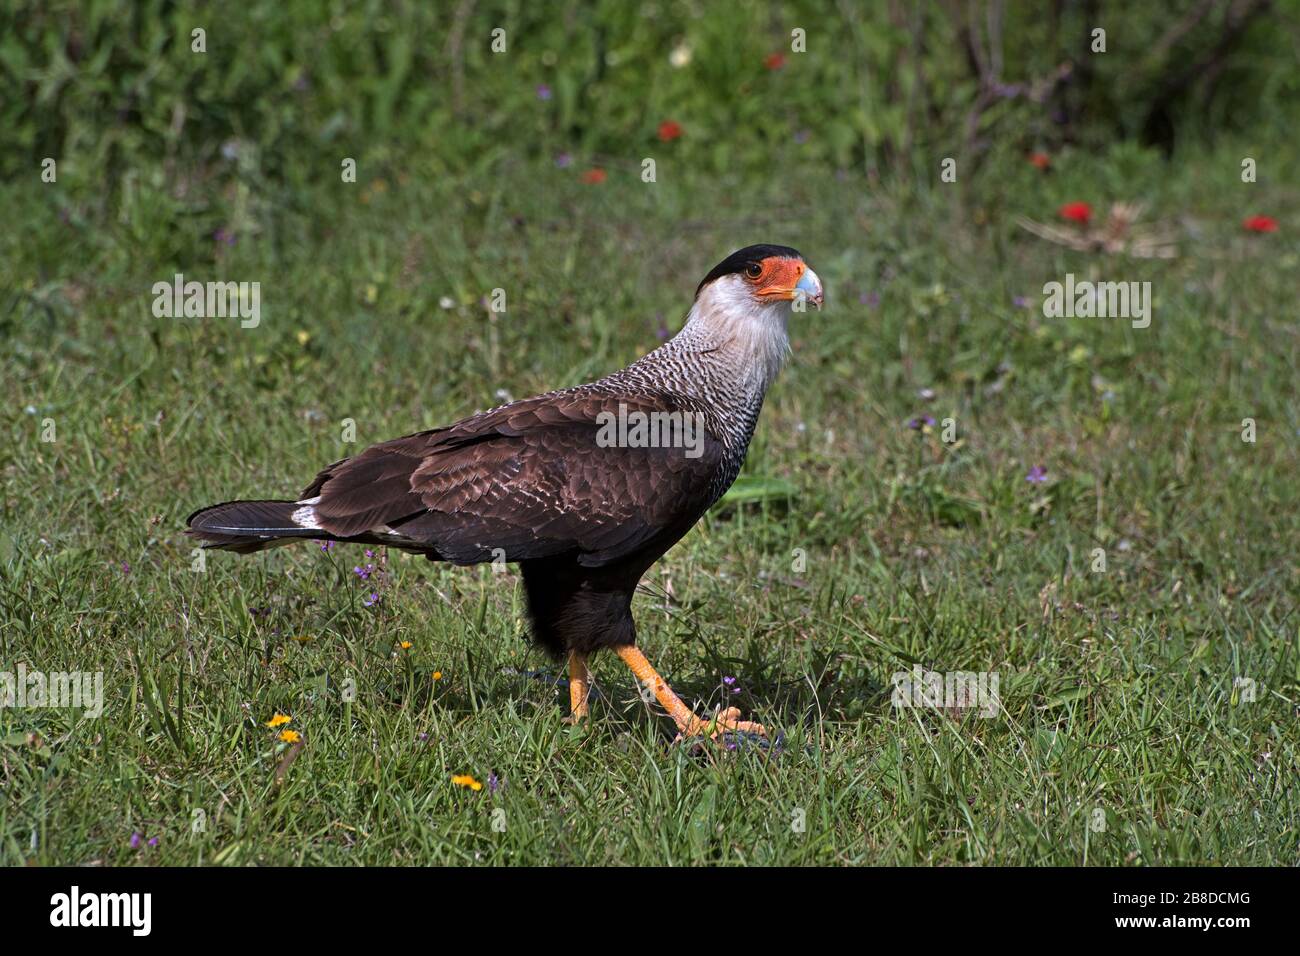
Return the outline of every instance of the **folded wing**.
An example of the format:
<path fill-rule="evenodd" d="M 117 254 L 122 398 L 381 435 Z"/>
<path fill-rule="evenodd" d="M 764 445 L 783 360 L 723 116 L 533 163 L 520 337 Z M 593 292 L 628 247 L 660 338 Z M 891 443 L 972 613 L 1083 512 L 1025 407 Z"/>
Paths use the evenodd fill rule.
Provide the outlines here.
<path fill-rule="evenodd" d="M 597 394 L 577 390 L 532 398 L 477 415 L 452 426 L 384 442 L 323 470 L 303 493 L 303 500 L 314 500 L 314 519 L 321 529 L 342 538 L 366 534 L 397 534 L 451 562 L 468 564 L 494 560 L 518 561 L 576 552 L 579 563 L 596 567 L 629 556 L 661 535 L 683 532 L 711 502 L 722 453 L 721 444 L 694 421 L 676 431 L 647 429 L 658 437 L 677 436 L 666 448 L 639 443 L 609 444 L 610 419 L 636 422 L 637 416 L 695 415 L 666 396 Z"/>

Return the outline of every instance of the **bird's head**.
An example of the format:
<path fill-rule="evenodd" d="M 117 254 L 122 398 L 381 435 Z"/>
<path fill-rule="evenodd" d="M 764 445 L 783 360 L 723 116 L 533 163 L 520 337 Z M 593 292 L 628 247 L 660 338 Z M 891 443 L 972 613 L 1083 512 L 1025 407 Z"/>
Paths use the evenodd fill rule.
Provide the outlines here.
<path fill-rule="evenodd" d="M 683 334 L 690 341 L 699 343 L 703 349 L 728 355 L 759 396 L 778 372 L 789 350 L 786 323 L 792 311 L 804 311 L 810 302 L 820 310 L 823 300 L 822 282 L 794 248 L 765 244 L 748 246 L 729 255 L 707 274 L 699 286 Z"/>
<path fill-rule="evenodd" d="M 801 309 L 810 303 L 820 309 L 823 302 L 823 288 L 819 278 L 796 249 L 784 246 L 760 244 L 743 248 L 729 255 L 706 275 L 697 289 L 696 302 L 706 293 L 720 304 L 743 311 L 758 312 L 785 305 L 784 313 L 791 308 Z"/>

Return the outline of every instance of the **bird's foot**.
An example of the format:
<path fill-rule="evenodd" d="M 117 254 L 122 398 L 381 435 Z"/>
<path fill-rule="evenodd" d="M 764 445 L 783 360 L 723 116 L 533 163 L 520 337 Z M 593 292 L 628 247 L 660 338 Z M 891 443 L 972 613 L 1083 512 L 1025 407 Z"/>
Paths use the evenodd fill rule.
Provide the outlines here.
<path fill-rule="evenodd" d="M 741 711 L 734 706 L 721 711 L 710 720 L 703 720 L 693 715 L 685 726 L 679 727 L 678 741 L 695 737 L 707 737 L 716 741 L 728 733 L 737 734 L 750 734 L 766 737 L 767 733 L 763 725 L 755 722 L 739 720 Z"/>

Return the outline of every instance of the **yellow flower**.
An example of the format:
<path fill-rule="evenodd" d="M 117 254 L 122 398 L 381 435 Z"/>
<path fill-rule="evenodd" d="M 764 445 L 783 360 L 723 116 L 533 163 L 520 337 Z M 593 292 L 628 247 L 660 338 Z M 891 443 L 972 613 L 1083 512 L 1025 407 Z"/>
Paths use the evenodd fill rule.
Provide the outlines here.
<path fill-rule="evenodd" d="M 468 788 L 474 791 L 478 791 L 482 789 L 482 783 L 478 781 L 471 775 L 453 775 L 451 780 L 454 785 Z"/>
<path fill-rule="evenodd" d="M 399 645 L 401 649 L 405 650 L 409 649 L 413 646 L 411 641 L 402 641 Z"/>
<path fill-rule="evenodd" d="M 284 725 L 290 723 L 292 719 L 290 716 L 279 713 L 276 713 L 271 720 L 266 723 L 267 726 L 273 729 Z"/>
<path fill-rule="evenodd" d="M 443 676 L 441 671 L 435 671 L 432 676 L 435 681 L 440 680 Z"/>
<path fill-rule="evenodd" d="M 279 739 L 289 744 L 298 743 L 301 739 L 301 734 L 294 730 L 286 729 L 279 734 Z"/>
<path fill-rule="evenodd" d="M 305 330 L 297 330 L 296 337 L 299 344 L 304 346 L 311 340 L 311 334 Z"/>

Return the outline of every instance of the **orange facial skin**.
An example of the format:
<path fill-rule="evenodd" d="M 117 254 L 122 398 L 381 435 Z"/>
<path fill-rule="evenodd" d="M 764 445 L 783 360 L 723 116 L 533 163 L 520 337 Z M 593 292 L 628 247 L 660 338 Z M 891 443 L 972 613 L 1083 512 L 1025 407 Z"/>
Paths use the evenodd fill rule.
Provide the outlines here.
<path fill-rule="evenodd" d="M 759 276 L 752 276 L 746 273 L 746 277 L 755 287 L 755 294 L 763 298 L 777 298 L 783 300 L 793 300 L 796 295 L 795 287 L 806 270 L 804 262 L 798 259 L 773 256 L 762 260 Z"/>

